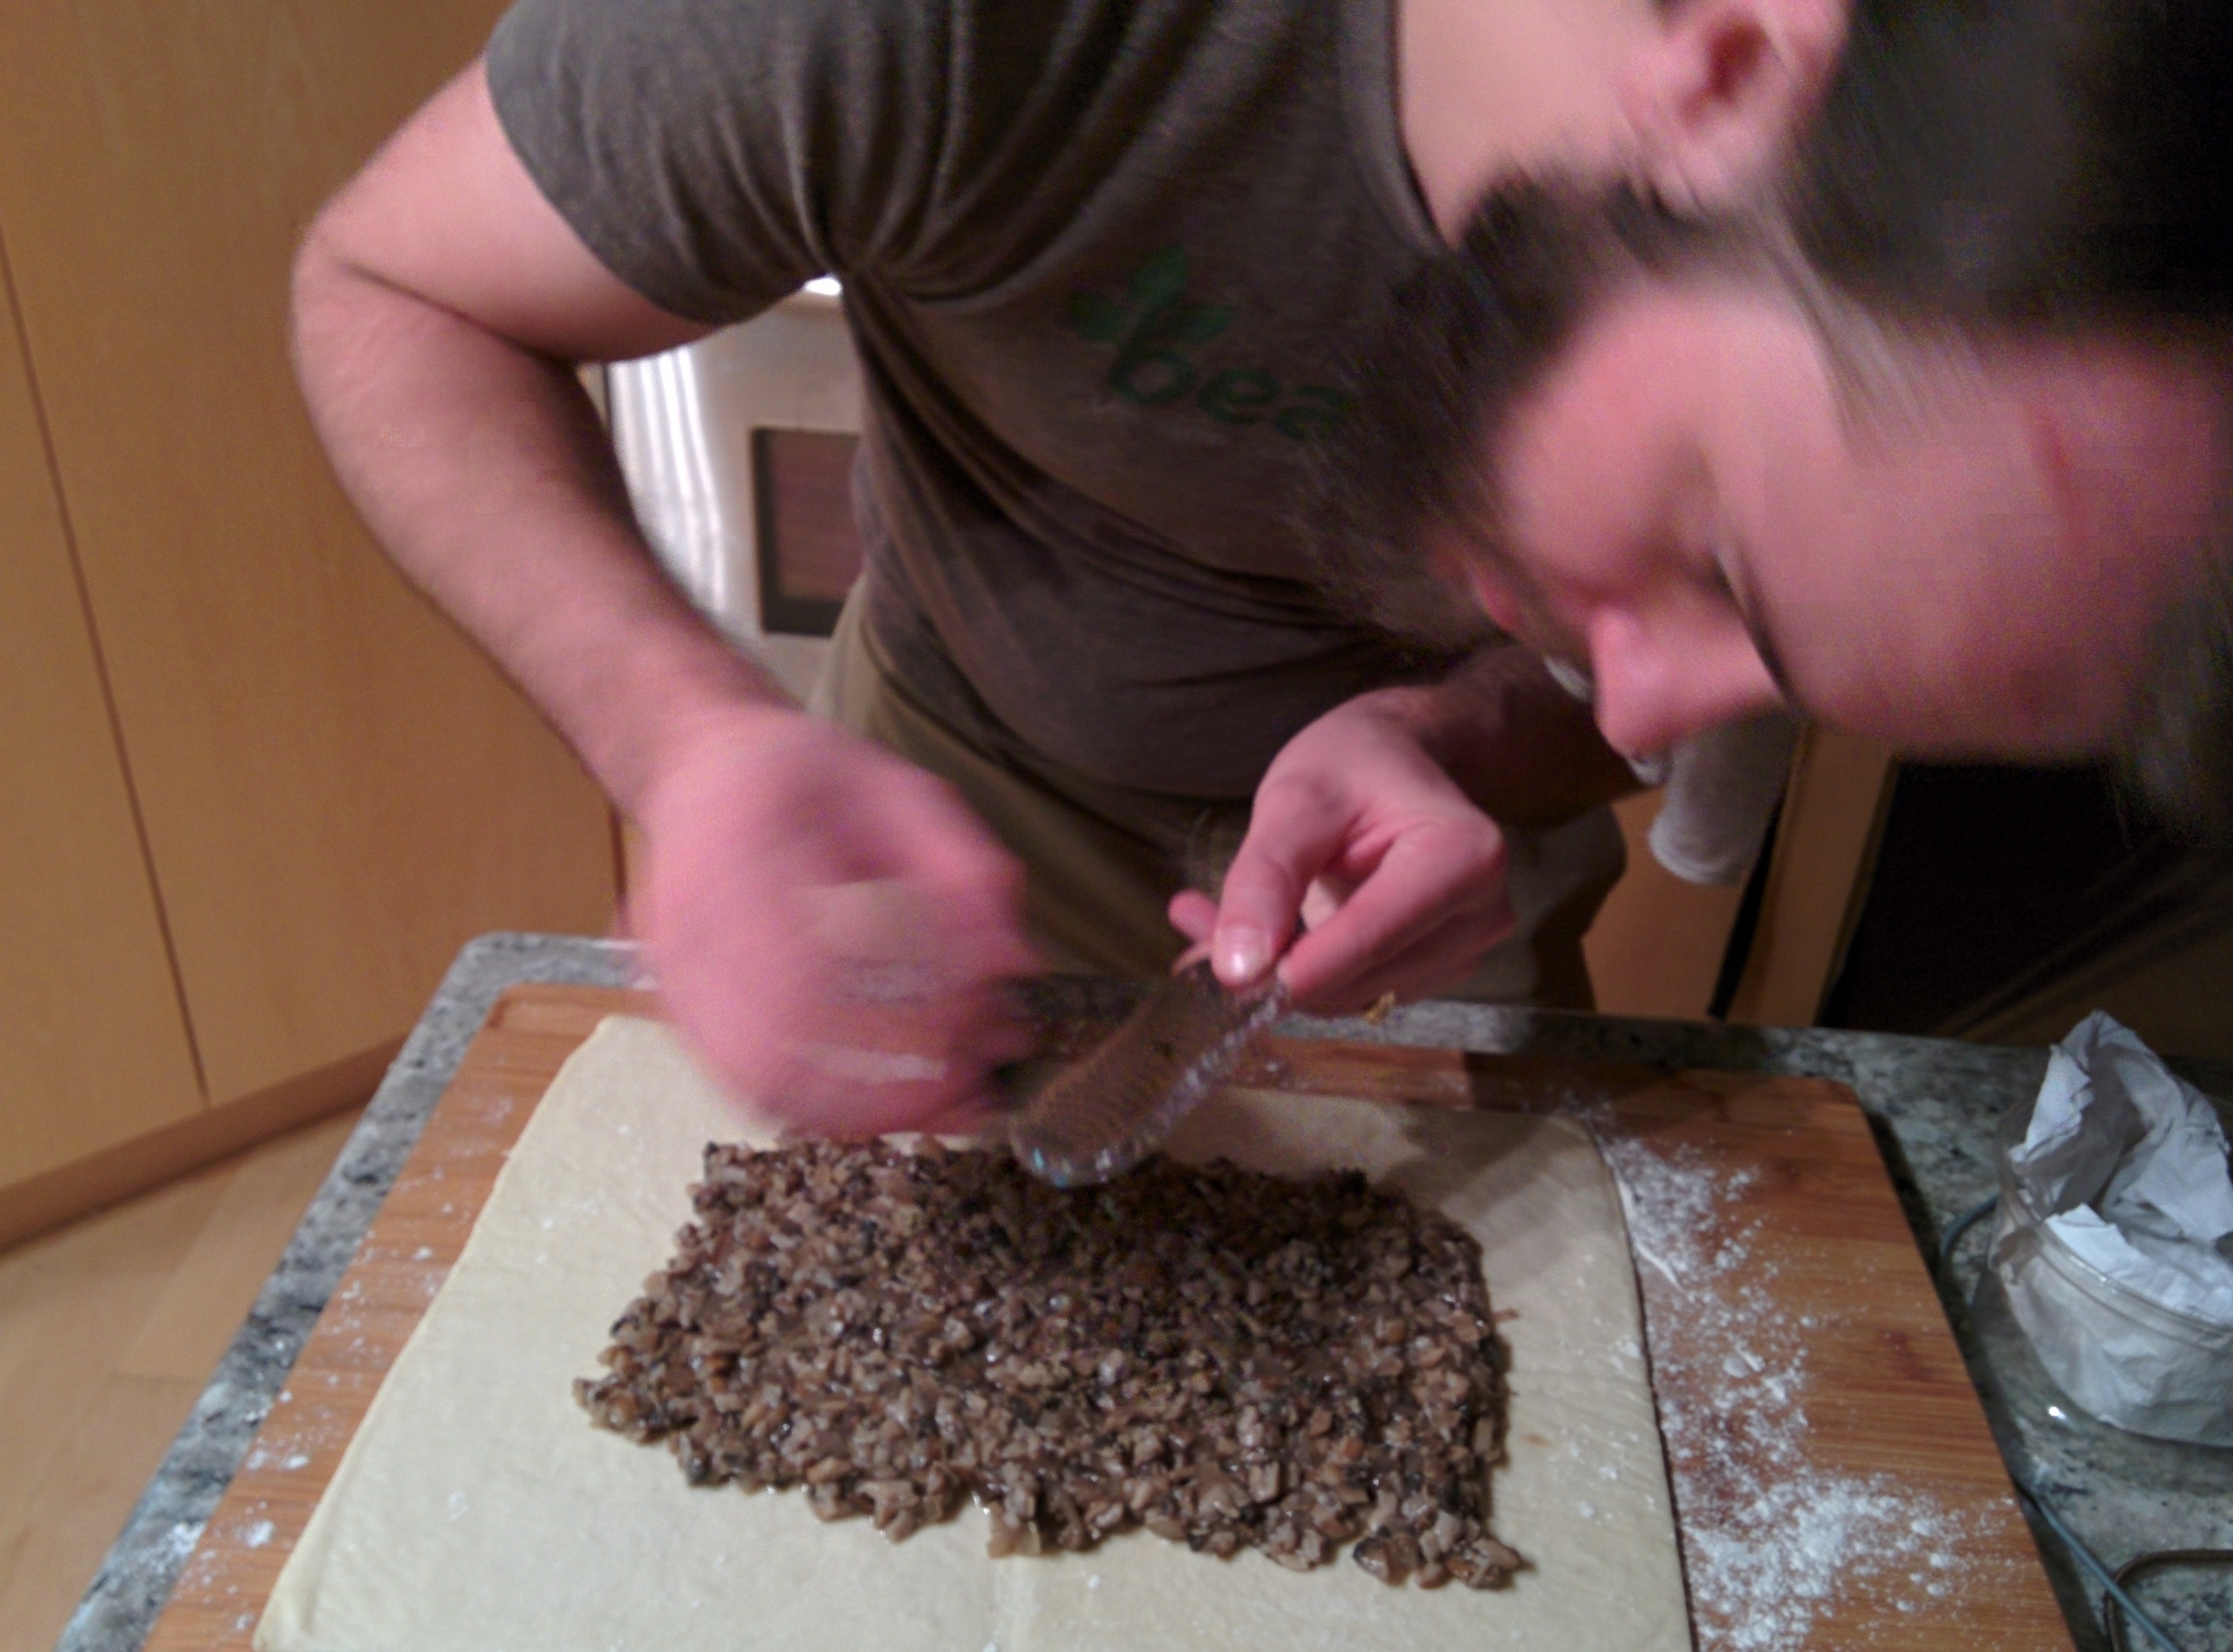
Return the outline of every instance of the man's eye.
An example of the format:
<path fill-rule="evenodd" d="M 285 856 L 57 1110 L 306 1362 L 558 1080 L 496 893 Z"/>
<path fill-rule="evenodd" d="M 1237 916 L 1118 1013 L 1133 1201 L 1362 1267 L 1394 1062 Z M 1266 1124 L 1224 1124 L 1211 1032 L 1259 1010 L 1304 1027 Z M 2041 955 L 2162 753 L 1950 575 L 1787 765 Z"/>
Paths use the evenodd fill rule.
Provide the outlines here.
<path fill-rule="evenodd" d="M 1783 661 L 1756 599 L 1731 572 L 1736 556 L 1727 547 L 1717 545 L 1700 559 L 1697 570 L 1697 584 L 1716 604 L 1723 606 L 1739 622 L 1770 679 L 1788 703 L 1796 704 Z"/>

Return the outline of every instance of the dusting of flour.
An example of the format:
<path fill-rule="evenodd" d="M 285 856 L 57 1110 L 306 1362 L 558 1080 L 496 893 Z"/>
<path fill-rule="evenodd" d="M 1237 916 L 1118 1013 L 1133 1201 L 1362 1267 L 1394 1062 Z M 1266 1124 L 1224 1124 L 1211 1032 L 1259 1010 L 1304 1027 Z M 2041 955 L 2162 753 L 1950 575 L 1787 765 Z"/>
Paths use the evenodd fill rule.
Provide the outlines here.
<path fill-rule="evenodd" d="M 1881 1475 L 1862 1477 L 1823 1470 L 1810 1460 L 1806 1407 L 1808 1320 L 1795 1321 L 1745 1271 L 1758 1227 L 1734 1225 L 1732 1202 L 1758 1179 L 1755 1171 L 1724 1170 L 1695 1148 L 1655 1146 L 1593 1121 L 1604 1157 L 1616 1175 L 1639 1267 L 1656 1273 L 1683 1294 L 1683 1323 L 1670 1327 L 1648 1313 L 1649 1339 L 1695 1615 L 1703 1642 L 1737 1652 L 1770 1652 L 1804 1645 L 1818 1619 L 1853 1590 L 1918 1616 L 1936 1609 L 1975 1550 L 1973 1520 Z"/>

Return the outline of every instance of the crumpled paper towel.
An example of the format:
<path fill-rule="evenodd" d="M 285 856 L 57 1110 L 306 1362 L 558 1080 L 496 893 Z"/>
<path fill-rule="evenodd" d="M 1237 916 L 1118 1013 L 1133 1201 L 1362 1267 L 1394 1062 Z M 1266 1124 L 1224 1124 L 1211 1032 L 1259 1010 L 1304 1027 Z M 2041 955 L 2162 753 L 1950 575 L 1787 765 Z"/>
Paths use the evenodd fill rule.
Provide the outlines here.
<path fill-rule="evenodd" d="M 2233 1444 L 2233 1183 L 2224 1132 L 2208 1099 L 2169 1072 L 2141 1039 L 2104 1013 L 2093 1013 L 2057 1048 L 2022 1138 L 2006 1150 L 1993 1259 L 2016 1316 L 2056 1382 L 2086 1410 L 2126 1428 L 2162 1437 Z M 2109 1288 L 2059 1262 L 2071 1256 L 2114 1283 Z"/>

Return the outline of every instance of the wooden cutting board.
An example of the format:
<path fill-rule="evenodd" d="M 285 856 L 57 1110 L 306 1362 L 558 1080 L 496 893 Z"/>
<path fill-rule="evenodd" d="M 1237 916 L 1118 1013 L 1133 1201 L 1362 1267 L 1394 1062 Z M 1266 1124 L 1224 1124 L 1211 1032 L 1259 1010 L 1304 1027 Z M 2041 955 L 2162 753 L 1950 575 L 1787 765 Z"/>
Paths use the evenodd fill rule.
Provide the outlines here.
<path fill-rule="evenodd" d="M 1244 1081 L 1259 1089 L 1526 1111 L 1569 1111 L 1587 1118 L 1630 1188 L 1632 1232 L 1699 1647 L 1722 1652 L 1773 1648 L 2038 1649 L 2072 1644 L 1984 1416 L 1864 1116 L 1849 1090 L 1823 1080 L 1650 1069 L 1390 1047 L 1279 1040 Z M 531 985 L 505 993 L 475 1040 L 188 1562 L 147 1645 L 154 1652 L 243 1652 L 277 1576 L 387 1370 L 460 1253 L 505 1157 L 559 1066 L 606 1014 L 651 1012 L 641 994 Z M 1827 1601 L 1793 1606 L 1821 1584 L 1820 1555 L 1888 1516 L 1922 1535 L 1862 1546 Z"/>

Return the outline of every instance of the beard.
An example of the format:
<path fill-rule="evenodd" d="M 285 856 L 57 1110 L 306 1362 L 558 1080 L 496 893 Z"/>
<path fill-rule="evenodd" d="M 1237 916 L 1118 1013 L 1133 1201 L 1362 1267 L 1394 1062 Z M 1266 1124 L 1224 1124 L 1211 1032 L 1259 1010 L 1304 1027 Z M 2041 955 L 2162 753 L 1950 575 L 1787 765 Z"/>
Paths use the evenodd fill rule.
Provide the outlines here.
<path fill-rule="evenodd" d="M 1680 217 L 1633 188 L 1519 179 L 1492 191 L 1475 210 L 1458 243 L 1434 253 L 1395 289 L 1347 372 L 1355 400 L 1338 433 L 1314 451 L 1299 529 L 1316 582 L 1342 613 L 1417 648 L 1458 655 L 1504 636 L 1465 590 L 1460 570 L 1467 556 L 1497 556 L 1499 538 L 1496 453 L 1513 408 L 1544 379 L 1589 314 L 1617 284 L 1739 244 L 1730 226 Z"/>
<path fill-rule="evenodd" d="M 1413 646 L 1452 658 L 1503 637 L 1465 590 L 1461 571 L 1468 558 L 1506 566 L 1498 460 L 1514 408 L 1547 379 L 1596 307 L 1634 282 L 1714 268 L 1768 276 L 1811 304 L 1830 283 L 1767 220 L 1683 217 L 1633 188 L 1533 181 L 1511 183 L 1485 196 L 1457 245 L 1434 253 L 1396 288 L 1349 367 L 1354 405 L 1337 433 L 1315 449 L 1299 532 L 1318 582 L 1339 610 Z M 2179 833 L 2233 844 L 2233 488 L 2209 541 L 2197 550 L 2191 578 L 2156 623 L 2148 664 L 2113 754 L 2129 788 Z M 1840 331 L 1817 309 L 1827 336 Z"/>
<path fill-rule="evenodd" d="M 2233 503 L 2221 503 L 2216 532 L 2198 558 L 2195 576 L 2158 622 L 2133 717 L 2115 751 L 2119 768 L 2133 788 L 2182 837 L 2233 845 Z"/>

